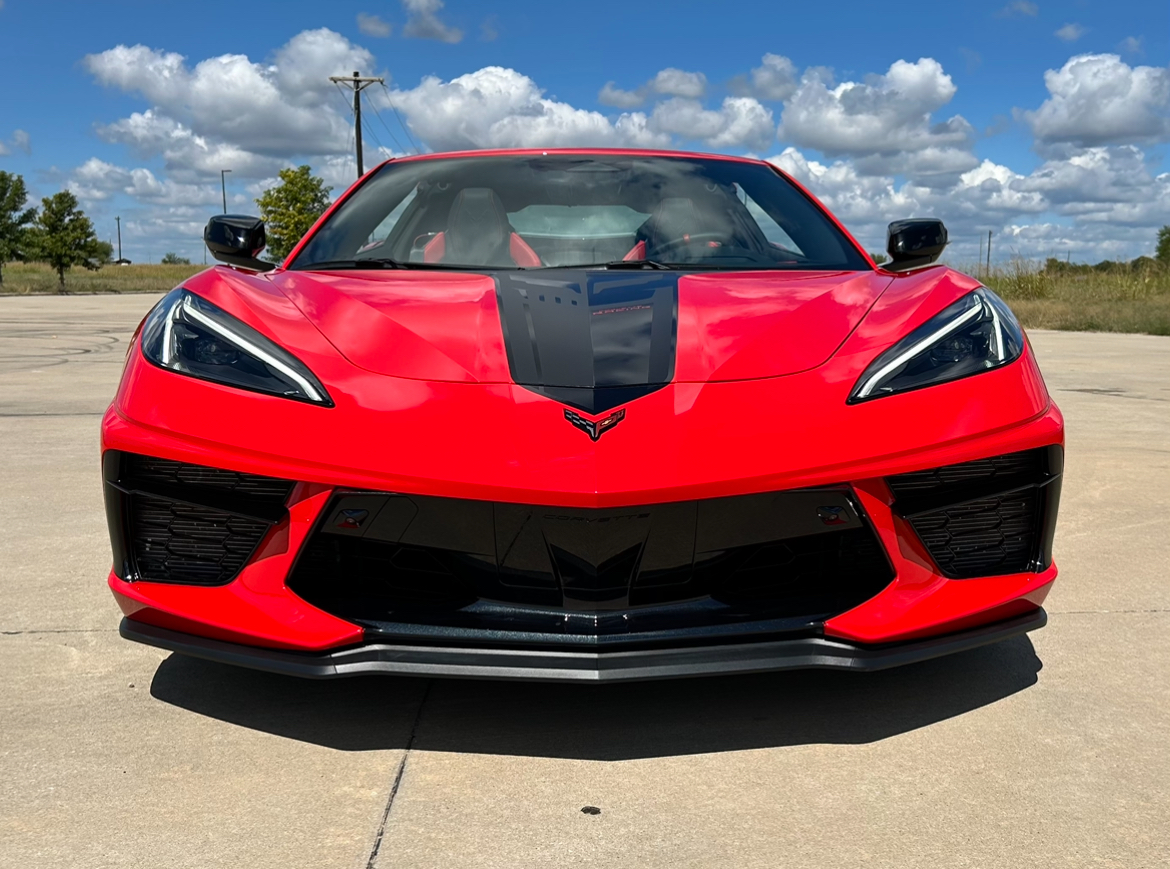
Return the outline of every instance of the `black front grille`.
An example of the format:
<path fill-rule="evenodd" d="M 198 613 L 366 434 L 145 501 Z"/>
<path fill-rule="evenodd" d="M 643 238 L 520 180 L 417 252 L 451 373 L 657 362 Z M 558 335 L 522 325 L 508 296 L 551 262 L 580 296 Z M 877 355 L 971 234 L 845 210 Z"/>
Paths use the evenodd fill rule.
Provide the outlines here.
<path fill-rule="evenodd" d="M 304 547 L 288 580 L 289 588 L 312 604 L 373 631 L 414 641 L 440 635 L 449 642 L 455 633 L 478 641 L 628 643 L 652 642 L 673 631 L 725 634 L 814 631 L 824 619 L 849 609 L 878 594 L 893 578 L 891 567 L 873 531 L 846 489 L 800 491 L 615 509 L 573 509 L 372 493 L 344 493 L 334 496 Z"/>
<path fill-rule="evenodd" d="M 1059 496 L 1063 454 L 1060 446 L 1014 453 L 896 476 L 888 479 L 898 509 L 906 516 L 944 576 L 964 579 L 1045 569 L 1051 562 L 1051 548 Z"/>
<path fill-rule="evenodd" d="M 115 571 L 124 579 L 203 585 L 221 585 L 234 579 L 258 547 L 270 527 L 285 515 L 285 502 L 294 484 L 290 481 L 140 455 L 110 451 L 105 455 L 106 505 L 115 557 Z"/>

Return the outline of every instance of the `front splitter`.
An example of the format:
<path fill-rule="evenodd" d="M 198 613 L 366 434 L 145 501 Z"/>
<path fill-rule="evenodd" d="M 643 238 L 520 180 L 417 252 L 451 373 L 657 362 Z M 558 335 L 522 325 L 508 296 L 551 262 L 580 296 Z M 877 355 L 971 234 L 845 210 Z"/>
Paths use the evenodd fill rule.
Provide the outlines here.
<path fill-rule="evenodd" d="M 323 652 L 296 652 L 234 644 L 166 629 L 123 618 L 119 631 L 124 638 L 199 658 L 281 674 L 320 679 L 375 674 L 439 677 L 599 683 L 722 675 L 811 668 L 874 671 L 947 655 L 998 642 L 1044 626 L 1048 619 L 1042 607 L 1036 611 L 985 626 L 943 636 L 888 645 L 864 646 L 823 638 L 802 638 L 762 642 L 600 653 L 478 647 L 473 648 L 417 646 L 370 643 Z"/>

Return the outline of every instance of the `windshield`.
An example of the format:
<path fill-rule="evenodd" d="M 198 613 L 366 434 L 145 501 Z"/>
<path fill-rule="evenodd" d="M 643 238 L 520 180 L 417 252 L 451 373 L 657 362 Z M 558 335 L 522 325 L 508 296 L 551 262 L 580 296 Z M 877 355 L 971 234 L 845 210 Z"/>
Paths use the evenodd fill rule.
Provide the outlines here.
<path fill-rule="evenodd" d="M 444 158 L 388 163 L 356 191 L 321 227 L 291 265 L 292 269 L 409 267 L 475 269 L 525 269 L 592 266 L 709 269 L 803 269 L 860 270 L 870 268 L 856 248 L 804 194 L 767 165 L 715 159 L 629 155 L 556 154 Z"/>

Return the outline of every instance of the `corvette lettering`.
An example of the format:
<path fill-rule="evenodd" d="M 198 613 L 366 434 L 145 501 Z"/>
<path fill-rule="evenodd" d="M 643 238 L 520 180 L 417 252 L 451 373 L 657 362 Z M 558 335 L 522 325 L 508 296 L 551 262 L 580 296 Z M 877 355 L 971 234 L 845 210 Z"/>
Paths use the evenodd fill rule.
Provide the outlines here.
<path fill-rule="evenodd" d="M 593 442 L 597 442 L 602 434 L 616 426 L 626 415 L 626 409 L 618 410 L 608 416 L 596 421 L 590 420 L 569 409 L 564 409 L 564 417 L 573 425 L 588 434 Z"/>

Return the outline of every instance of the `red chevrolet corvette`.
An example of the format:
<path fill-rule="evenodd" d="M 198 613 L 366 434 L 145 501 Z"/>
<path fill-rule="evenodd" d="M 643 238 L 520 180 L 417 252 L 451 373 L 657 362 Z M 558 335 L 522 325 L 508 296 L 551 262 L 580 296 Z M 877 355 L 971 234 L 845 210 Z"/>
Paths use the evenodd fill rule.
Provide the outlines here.
<path fill-rule="evenodd" d="M 152 309 L 132 341 L 121 386 L 103 421 L 103 478 L 114 560 L 108 583 L 124 613 L 122 636 L 186 654 L 311 678 L 379 673 L 602 681 L 813 667 L 876 669 L 972 648 L 1043 626 L 1043 602 L 1057 573 L 1051 555 L 1063 460 L 1063 426 L 1020 325 L 1000 298 L 971 278 L 934 263 L 948 240 L 939 220 L 905 220 L 890 224 L 888 266 L 876 263 L 813 197 L 768 162 L 660 151 L 539 150 L 426 155 L 385 162 L 347 191 L 279 267 L 259 260 L 265 226 L 253 217 L 214 217 L 204 237 L 220 264 L 188 280 Z"/>

